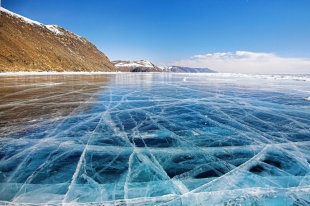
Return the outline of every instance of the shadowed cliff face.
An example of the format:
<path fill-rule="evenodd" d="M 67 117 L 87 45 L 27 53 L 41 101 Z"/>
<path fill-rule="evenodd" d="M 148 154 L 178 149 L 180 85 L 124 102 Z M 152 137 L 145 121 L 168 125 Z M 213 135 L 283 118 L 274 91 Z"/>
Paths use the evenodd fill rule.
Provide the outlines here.
<path fill-rule="evenodd" d="M 1 8 L 0 25 L 0 43 L 1 47 L 0 54 L 0 72 L 9 71 L 15 72 L 16 71 L 115 71 L 115 67 L 111 63 L 108 58 L 93 45 L 84 38 L 78 36 L 62 28 L 55 25 L 49 25 L 47 26 L 27 19 Z"/>

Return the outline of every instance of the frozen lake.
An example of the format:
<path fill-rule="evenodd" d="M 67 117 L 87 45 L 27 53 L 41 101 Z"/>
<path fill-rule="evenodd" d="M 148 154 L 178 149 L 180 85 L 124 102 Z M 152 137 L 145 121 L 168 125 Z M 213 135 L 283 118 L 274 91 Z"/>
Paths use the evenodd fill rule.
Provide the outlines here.
<path fill-rule="evenodd" d="M 310 76 L 214 74 L 144 74 L 122 73 L 124 74 L 79 75 L 0 76 L 0 204 L 29 203 L 33 205 L 45 203 L 58 204 L 97 203 L 101 205 L 256 205 L 310 205 Z"/>

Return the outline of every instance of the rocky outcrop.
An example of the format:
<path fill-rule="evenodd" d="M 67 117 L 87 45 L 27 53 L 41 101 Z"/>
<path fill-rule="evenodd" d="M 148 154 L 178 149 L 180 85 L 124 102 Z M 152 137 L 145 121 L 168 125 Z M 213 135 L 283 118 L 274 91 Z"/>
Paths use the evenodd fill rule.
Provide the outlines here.
<path fill-rule="evenodd" d="M 106 55 L 100 51 L 91 43 L 84 38 L 79 36 L 56 25 L 45 25 L 31 20 L 2 8 L 1 7 L 0 26 L 0 43 L 1 47 L 0 52 L 0 72 L 5 72 L 9 71 L 13 72 L 20 71 L 116 71 L 115 67 L 109 60 Z"/>

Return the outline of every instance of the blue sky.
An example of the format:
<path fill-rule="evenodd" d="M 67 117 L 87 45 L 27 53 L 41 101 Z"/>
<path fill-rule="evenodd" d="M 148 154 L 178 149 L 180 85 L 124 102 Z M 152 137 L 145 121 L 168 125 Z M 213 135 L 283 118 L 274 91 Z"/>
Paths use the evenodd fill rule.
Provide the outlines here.
<path fill-rule="evenodd" d="M 2 0 L 2 6 L 14 12 L 45 24 L 57 24 L 77 34 L 85 37 L 92 42 L 112 60 L 121 59 L 146 59 L 158 64 L 183 64 L 191 66 L 198 65 L 193 62 L 197 56 L 221 54 L 240 59 L 238 51 L 246 51 L 250 54 L 267 54 L 275 58 L 307 61 L 302 66 L 308 66 L 310 55 L 310 0 L 99 0 Z M 206 66 L 213 65 L 206 62 Z M 308 72 L 310 73 L 310 63 Z"/>

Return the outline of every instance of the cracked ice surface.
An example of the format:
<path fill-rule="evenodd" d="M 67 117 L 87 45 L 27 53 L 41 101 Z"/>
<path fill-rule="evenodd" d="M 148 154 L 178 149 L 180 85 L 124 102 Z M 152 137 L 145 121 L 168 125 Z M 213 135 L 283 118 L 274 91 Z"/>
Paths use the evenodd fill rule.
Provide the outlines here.
<path fill-rule="evenodd" d="M 264 76 L 217 74 L 149 74 L 68 75 L 44 76 L 1 76 L 0 101 L 0 203 L 12 205 L 22 203 L 75 205 L 79 203 L 89 203 L 101 205 L 251 205 L 310 205 L 310 103 L 307 99 L 310 95 L 309 76 Z"/>

